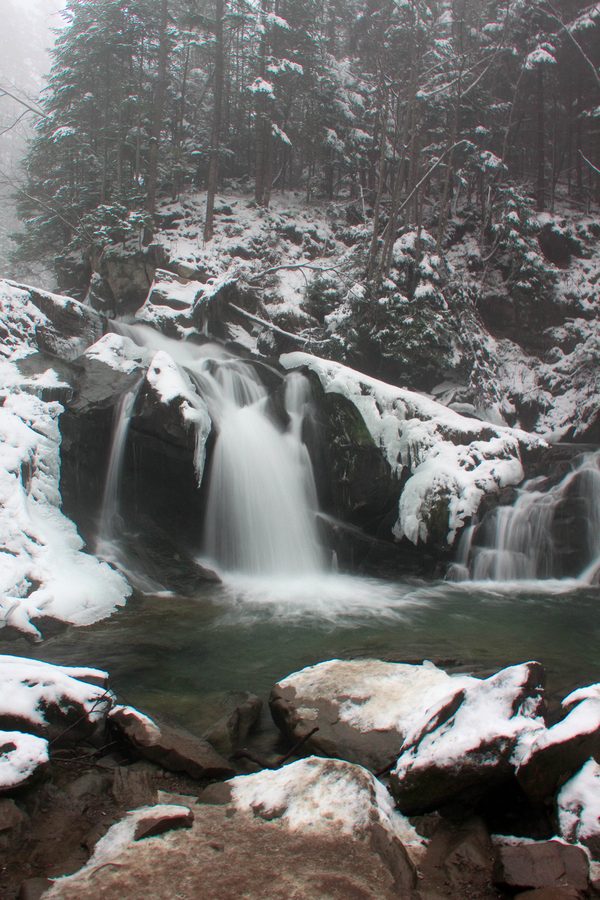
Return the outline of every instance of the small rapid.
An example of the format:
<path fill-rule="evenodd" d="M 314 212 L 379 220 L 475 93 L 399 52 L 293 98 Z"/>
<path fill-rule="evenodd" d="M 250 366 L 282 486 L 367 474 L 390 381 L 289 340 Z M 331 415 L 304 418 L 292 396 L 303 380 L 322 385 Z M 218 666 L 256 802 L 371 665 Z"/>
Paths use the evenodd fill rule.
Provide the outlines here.
<path fill-rule="evenodd" d="M 544 478 L 532 479 L 524 484 L 512 506 L 499 506 L 466 530 L 460 541 L 456 560 L 448 576 L 455 581 L 475 581 L 516 582 L 567 578 L 585 585 L 596 584 L 600 575 L 600 450 L 580 456 L 571 471 L 557 484 L 547 489 Z"/>
<path fill-rule="evenodd" d="M 147 350 L 149 361 L 154 353 L 167 353 L 176 364 L 194 402 L 203 404 L 209 411 L 215 438 L 209 462 L 203 473 L 207 496 L 201 543 L 201 561 L 224 575 L 259 577 L 310 577 L 326 572 L 325 555 L 320 544 L 317 525 L 318 501 L 310 456 L 302 438 L 303 421 L 310 401 L 310 383 L 301 373 L 289 373 L 284 380 L 277 374 L 274 389 L 269 390 L 254 363 L 235 357 L 214 343 L 199 345 L 173 340 L 147 327 L 118 323 L 116 330 Z M 137 392 L 124 396 L 118 412 L 109 463 L 99 537 L 109 538 L 109 525 L 116 513 L 124 450 Z"/>

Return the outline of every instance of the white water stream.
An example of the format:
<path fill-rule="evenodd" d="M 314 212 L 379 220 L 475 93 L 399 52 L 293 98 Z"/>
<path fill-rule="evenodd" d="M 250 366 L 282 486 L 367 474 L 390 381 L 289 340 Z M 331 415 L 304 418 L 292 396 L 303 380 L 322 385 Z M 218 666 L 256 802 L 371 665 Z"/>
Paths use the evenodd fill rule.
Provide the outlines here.
<path fill-rule="evenodd" d="M 308 380 L 297 372 L 287 375 L 282 402 L 288 419 L 287 427 L 282 426 L 273 412 L 272 400 L 254 365 L 230 355 L 217 345 L 198 345 L 172 340 L 146 327 L 119 324 L 119 331 L 149 351 L 149 358 L 157 351 L 167 352 L 177 365 L 191 393 L 208 407 L 216 437 L 208 474 L 208 498 L 202 543 L 204 560 L 222 573 L 251 576 L 314 576 L 325 571 L 324 555 L 318 538 L 316 518 L 318 504 L 311 462 L 306 446 L 302 443 L 302 422 L 310 397 Z M 112 537 L 109 530 L 117 512 L 121 467 L 135 395 L 128 395 L 121 402 L 111 449 L 100 529 L 101 540 Z"/>
<path fill-rule="evenodd" d="M 581 539 L 580 554 L 583 561 L 580 571 L 573 576 L 582 584 L 596 584 L 600 570 L 600 451 L 583 455 L 574 468 L 556 485 L 544 491 L 539 490 L 541 479 L 535 479 L 525 483 L 513 505 L 497 507 L 480 522 L 467 529 L 460 542 L 457 561 L 452 568 L 451 577 L 456 580 L 511 582 L 560 578 L 560 548 L 555 545 L 555 527 L 561 507 L 567 502 L 578 508 L 577 526 L 585 531 Z"/>

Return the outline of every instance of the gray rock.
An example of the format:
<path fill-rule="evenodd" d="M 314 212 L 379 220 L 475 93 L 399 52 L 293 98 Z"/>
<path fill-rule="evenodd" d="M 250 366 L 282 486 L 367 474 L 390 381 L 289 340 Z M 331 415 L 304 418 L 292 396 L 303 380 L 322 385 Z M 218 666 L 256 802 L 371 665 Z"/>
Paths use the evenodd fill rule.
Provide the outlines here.
<path fill-rule="evenodd" d="M 158 764 L 169 771 L 184 772 L 196 779 L 225 778 L 234 774 L 234 770 L 222 756 L 206 741 L 193 735 L 187 731 L 162 724 L 159 726 L 130 707 L 118 706 L 109 715 L 109 722 L 120 738 L 140 755 Z"/>
<path fill-rule="evenodd" d="M 262 706 L 262 700 L 254 694 L 244 692 L 228 694 L 223 702 L 227 713 L 204 733 L 203 737 L 221 753 L 228 756 L 245 741 L 248 735 L 256 725 L 260 717 Z"/>
<path fill-rule="evenodd" d="M 497 859 L 494 874 L 494 881 L 498 884 L 511 889 L 544 888 L 553 888 L 566 887 L 580 891 L 587 891 L 589 884 L 589 862 L 584 850 L 579 847 L 571 846 L 555 840 L 540 842 L 529 841 L 525 842 L 498 839 L 496 847 L 497 851 Z"/>
<path fill-rule="evenodd" d="M 493 887 L 493 873 L 495 854 L 491 839 L 483 820 L 473 817 L 458 825 L 445 819 L 439 820 L 429 842 L 420 870 L 422 878 L 420 885 L 424 898 L 459 898 L 476 897 L 480 900 L 495 899 L 498 893 Z"/>
<path fill-rule="evenodd" d="M 12 847 L 20 841 L 23 832 L 28 822 L 28 817 L 16 804 L 13 799 L 5 798 L 0 798 L 0 850 L 6 850 Z"/>
<path fill-rule="evenodd" d="M 22 883 L 19 891 L 18 900 L 40 900 L 48 889 L 52 887 L 53 883 L 50 879 L 42 878 L 30 878 Z"/>
<path fill-rule="evenodd" d="M 152 804 L 157 802 L 157 791 L 152 782 L 151 772 L 147 770 L 152 768 L 151 763 L 136 763 L 129 766 L 119 766 L 113 770 L 112 789 L 112 794 L 117 803 L 131 809 Z"/>

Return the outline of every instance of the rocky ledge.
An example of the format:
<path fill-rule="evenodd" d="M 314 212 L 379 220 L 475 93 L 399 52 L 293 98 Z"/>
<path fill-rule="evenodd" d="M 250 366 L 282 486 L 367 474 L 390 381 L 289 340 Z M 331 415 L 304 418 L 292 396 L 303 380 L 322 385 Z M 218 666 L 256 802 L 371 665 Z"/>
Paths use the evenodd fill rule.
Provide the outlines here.
<path fill-rule="evenodd" d="M 245 747 L 260 713 L 260 699 L 238 694 L 223 718 L 200 737 L 119 704 L 102 670 L 56 666 L 4 655 L 0 660 L 0 892 L 4 898 L 145 898 L 151 885 L 152 897 L 274 898 L 385 898 L 498 900 L 505 897 L 578 898 L 598 896 L 600 861 L 600 685 L 572 691 L 550 725 L 544 699 L 542 666 L 535 662 L 513 665 L 487 677 L 445 672 L 431 663 L 411 664 L 366 660 L 330 660 L 288 676 L 274 687 L 270 703 L 274 720 L 292 744 L 284 757 L 263 759 Z"/>

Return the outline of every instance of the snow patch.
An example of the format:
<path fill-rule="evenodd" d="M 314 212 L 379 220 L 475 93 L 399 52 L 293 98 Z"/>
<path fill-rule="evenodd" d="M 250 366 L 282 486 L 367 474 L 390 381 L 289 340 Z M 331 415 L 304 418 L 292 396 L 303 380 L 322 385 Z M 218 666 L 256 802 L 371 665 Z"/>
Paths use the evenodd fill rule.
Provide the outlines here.
<path fill-rule="evenodd" d="M 399 839 L 404 845 L 422 846 L 423 841 L 405 817 L 395 810 L 391 796 L 367 769 L 341 760 L 310 757 L 287 765 L 278 770 L 260 772 L 254 775 L 240 776 L 228 782 L 231 788 L 233 801 L 237 809 L 267 818 L 277 817 L 292 831 L 320 834 L 333 831 L 359 838 L 376 824 L 381 825 L 391 838 Z"/>
<path fill-rule="evenodd" d="M 42 738 L 16 731 L 6 731 L 0 730 L 0 790 L 3 791 L 15 788 L 26 782 L 40 766 L 46 764 L 49 760 L 47 741 Z"/>

